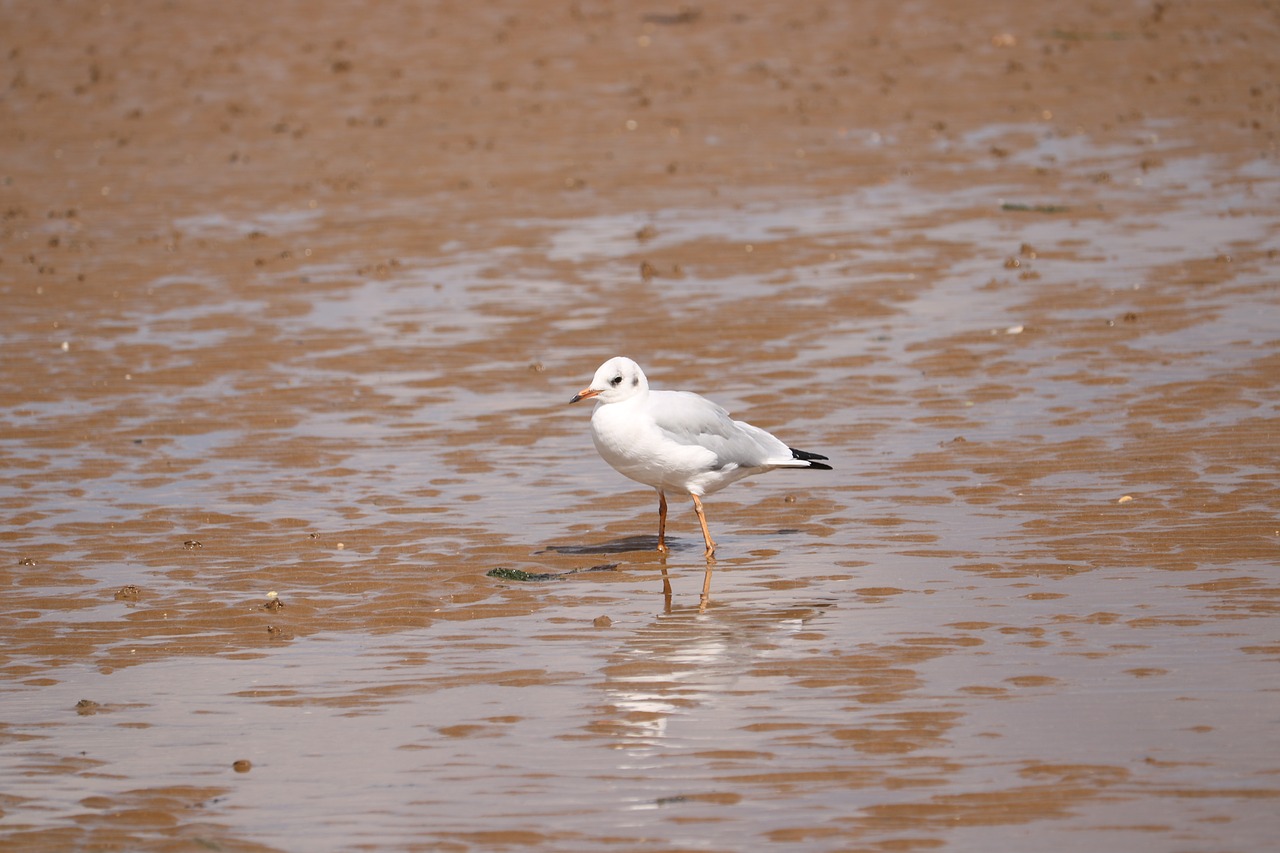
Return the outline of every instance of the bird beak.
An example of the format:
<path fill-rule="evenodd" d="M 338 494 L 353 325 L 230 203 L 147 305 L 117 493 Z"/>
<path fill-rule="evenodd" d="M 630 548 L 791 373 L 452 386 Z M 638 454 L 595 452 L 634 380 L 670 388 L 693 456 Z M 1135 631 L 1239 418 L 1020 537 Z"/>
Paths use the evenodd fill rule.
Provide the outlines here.
<path fill-rule="evenodd" d="M 589 387 L 584 389 L 574 396 L 570 401 L 571 404 L 579 401 L 597 396 L 600 392 Z"/>

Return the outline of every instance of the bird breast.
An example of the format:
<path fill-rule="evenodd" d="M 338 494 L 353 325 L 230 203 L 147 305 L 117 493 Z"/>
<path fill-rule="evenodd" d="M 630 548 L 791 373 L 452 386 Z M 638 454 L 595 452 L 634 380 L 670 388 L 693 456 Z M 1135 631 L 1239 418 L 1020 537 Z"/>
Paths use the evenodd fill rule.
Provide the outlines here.
<path fill-rule="evenodd" d="M 702 447 L 677 443 L 663 437 L 643 405 L 633 405 L 633 399 L 617 403 L 599 404 L 592 415 L 592 433 L 593 441 L 601 457 L 624 476 L 656 488 L 688 489 L 690 479 L 711 470 L 717 463 L 716 454 Z"/>

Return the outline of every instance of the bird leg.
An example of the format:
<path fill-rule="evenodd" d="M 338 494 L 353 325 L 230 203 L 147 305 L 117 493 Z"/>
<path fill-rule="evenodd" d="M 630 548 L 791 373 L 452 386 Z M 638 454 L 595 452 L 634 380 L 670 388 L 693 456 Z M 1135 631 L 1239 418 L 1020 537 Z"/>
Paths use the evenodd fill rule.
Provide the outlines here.
<path fill-rule="evenodd" d="M 695 510 L 702 529 L 706 546 L 705 556 L 709 559 L 713 557 L 715 551 L 716 545 L 711 536 L 700 499 L 697 495 L 691 495 Z"/>
<path fill-rule="evenodd" d="M 669 550 L 665 543 L 665 531 L 667 512 L 667 504 L 664 491 L 658 488 L 659 502 L 659 520 L 658 541 L 657 550 L 665 554 Z"/>

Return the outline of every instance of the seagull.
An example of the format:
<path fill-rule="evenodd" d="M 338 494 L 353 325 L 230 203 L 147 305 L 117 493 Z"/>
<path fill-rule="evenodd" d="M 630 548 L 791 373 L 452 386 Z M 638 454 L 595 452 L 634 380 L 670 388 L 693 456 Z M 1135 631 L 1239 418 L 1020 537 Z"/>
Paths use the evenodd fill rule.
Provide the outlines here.
<path fill-rule="evenodd" d="M 593 443 L 603 459 L 622 475 L 656 489 L 659 500 L 658 550 L 666 554 L 665 533 L 667 510 L 666 491 L 690 494 L 703 533 L 708 560 L 713 557 L 716 547 L 708 528 L 701 497 L 717 491 L 742 478 L 780 468 L 831 469 L 826 456 L 794 449 L 764 430 L 732 418 L 726 410 L 706 398 L 688 391 L 652 390 L 641 367 L 629 357 L 613 357 L 600 366 L 590 384 L 571 398 L 570 403 L 596 398 L 591 421 Z"/>

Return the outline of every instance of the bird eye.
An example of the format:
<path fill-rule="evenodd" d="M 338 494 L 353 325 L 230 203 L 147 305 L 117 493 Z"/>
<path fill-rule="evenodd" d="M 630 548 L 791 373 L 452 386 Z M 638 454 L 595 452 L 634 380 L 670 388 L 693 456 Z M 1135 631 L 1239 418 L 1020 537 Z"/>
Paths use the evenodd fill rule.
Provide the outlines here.
<path fill-rule="evenodd" d="M 618 375 L 611 379 L 609 384 L 615 387 L 621 384 L 623 377 L 620 375 Z"/>

